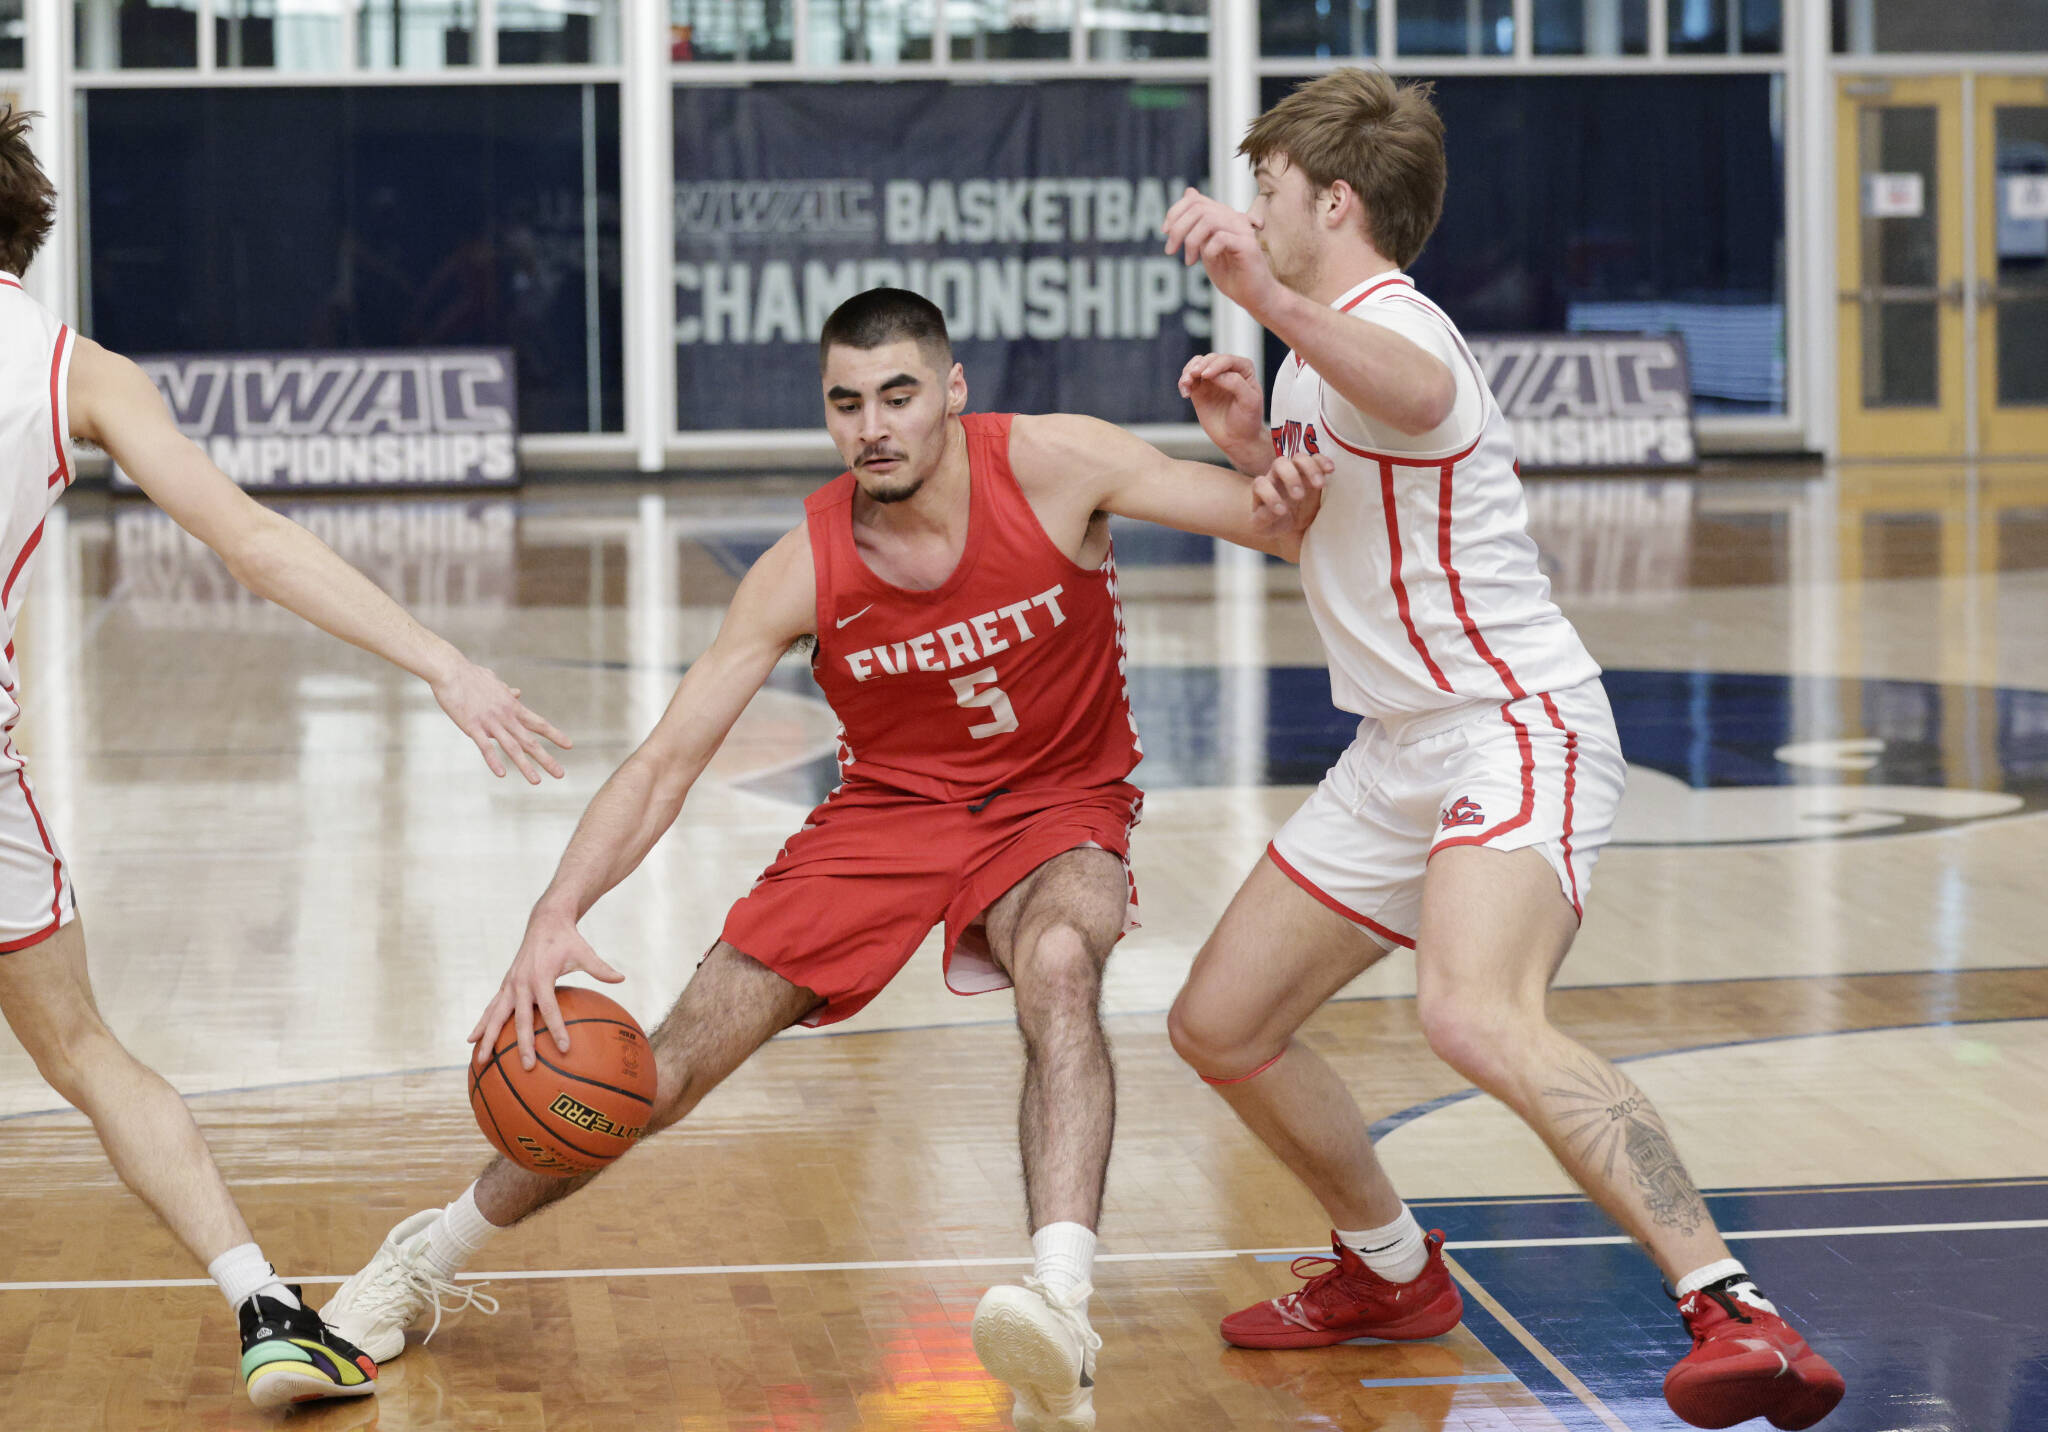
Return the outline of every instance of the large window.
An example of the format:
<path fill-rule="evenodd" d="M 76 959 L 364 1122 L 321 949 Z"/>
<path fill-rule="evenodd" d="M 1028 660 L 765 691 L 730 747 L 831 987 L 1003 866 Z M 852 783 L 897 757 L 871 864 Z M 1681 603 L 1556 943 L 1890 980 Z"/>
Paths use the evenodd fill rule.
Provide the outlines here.
<path fill-rule="evenodd" d="M 2048 5 L 2035 0 L 1832 0 L 1834 48 L 1839 52 L 1858 54 L 1930 52 L 1935 53 L 2007 53 L 2048 51 Z"/>
<path fill-rule="evenodd" d="M 1785 412 L 1784 224 L 1780 78 L 1766 74 L 1448 77 L 1436 81 L 1436 101 L 1445 121 L 1450 183 L 1442 221 L 1412 273 L 1469 334 L 1539 331 L 1676 331 L 1685 335 L 1698 411 L 1765 415 Z M 1274 103 L 1295 81 L 1268 82 L 1264 101 Z"/>
<path fill-rule="evenodd" d="M 616 85 L 90 90 L 86 114 L 89 330 L 116 350 L 138 353 L 483 345 L 510 345 L 517 353 L 523 431 L 594 432 L 622 429 L 618 215 L 618 99 Z"/>
<path fill-rule="evenodd" d="M 22 0 L 0 0 L 0 71 L 20 70 L 25 62 L 25 46 L 26 28 Z"/>

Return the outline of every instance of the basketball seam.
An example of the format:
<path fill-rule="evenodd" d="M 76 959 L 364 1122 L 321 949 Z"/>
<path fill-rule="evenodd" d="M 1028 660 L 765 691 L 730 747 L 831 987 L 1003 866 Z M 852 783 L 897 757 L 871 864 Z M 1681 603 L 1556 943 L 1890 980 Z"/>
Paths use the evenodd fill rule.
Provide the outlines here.
<path fill-rule="evenodd" d="M 487 1096 L 483 1094 L 481 1087 L 482 1074 L 488 1071 L 490 1063 L 479 1069 L 472 1069 L 471 1090 L 473 1108 L 477 1109 L 490 1119 L 491 1129 L 487 1133 L 496 1147 L 508 1158 L 514 1157 L 512 1142 L 506 1137 Z M 497 1056 L 490 1062 L 495 1063 Z"/>
<path fill-rule="evenodd" d="M 538 1062 L 565 1078 L 571 1079 L 630 1098 L 647 1105 L 651 1109 L 652 1099 L 561 1068 L 547 1059 L 536 1040 L 535 1057 Z M 606 1017 L 581 1017 L 564 1021 L 565 1025 L 588 1023 L 607 1023 L 618 1027 L 638 1030 L 638 1025 Z M 493 1051 L 491 1058 L 481 1069 L 486 1073 L 517 1046 L 516 1033 L 513 1042 Z M 644 1045 L 645 1036 L 643 1031 L 641 1037 Z"/>
<path fill-rule="evenodd" d="M 506 1090 L 535 1123 L 544 1131 L 549 1127 L 543 1123 L 542 1118 L 523 1097 L 501 1066 L 498 1071 Z M 554 1138 L 563 1146 L 587 1158 L 598 1161 L 600 1165 L 610 1162 L 616 1157 L 583 1148 L 567 1138 L 555 1133 Z M 494 1052 L 491 1064 L 485 1069 L 499 1065 L 504 1051 Z"/>
<path fill-rule="evenodd" d="M 562 1135 L 556 1134 L 543 1122 L 542 1115 L 537 1114 L 510 1079 L 509 1074 L 500 1066 L 498 1071 L 507 1091 L 540 1129 L 550 1133 L 553 1138 L 563 1146 L 587 1158 L 598 1160 L 600 1164 L 610 1162 L 614 1156 L 601 1153 L 583 1148 Z"/>
<path fill-rule="evenodd" d="M 538 1062 L 563 1077 L 627 1097 L 651 1107 L 652 1102 L 650 1098 L 565 1069 L 547 1059 L 537 1047 L 535 1053 Z"/>

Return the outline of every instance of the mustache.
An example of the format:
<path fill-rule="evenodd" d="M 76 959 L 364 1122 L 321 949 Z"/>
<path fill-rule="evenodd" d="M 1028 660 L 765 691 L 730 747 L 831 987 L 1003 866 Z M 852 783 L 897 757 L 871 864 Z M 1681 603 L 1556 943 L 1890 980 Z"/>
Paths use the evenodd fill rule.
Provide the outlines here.
<path fill-rule="evenodd" d="M 855 466 L 861 466 L 876 460 L 904 460 L 905 455 L 900 452 L 881 447 L 867 449 L 863 449 L 857 458 Z"/>

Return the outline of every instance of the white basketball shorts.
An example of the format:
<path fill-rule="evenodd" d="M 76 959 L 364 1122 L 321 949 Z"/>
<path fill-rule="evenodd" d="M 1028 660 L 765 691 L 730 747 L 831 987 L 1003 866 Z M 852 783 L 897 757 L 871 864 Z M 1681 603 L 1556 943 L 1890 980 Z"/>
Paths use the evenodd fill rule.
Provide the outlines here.
<path fill-rule="evenodd" d="M 0 744 L 0 956 L 41 942 L 76 917 L 76 903 L 68 862 L 62 856 L 10 740 Z"/>
<path fill-rule="evenodd" d="M 1369 720 L 1308 800 L 1277 832 L 1267 852 L 1278 868 L 1323 904 L 1349 919 L 1385 946 L 1416 944 L 1425 866 L 1436 851 L 1465 844 L 1507 851 L 1534 846 L 1549 863 L 1575 912 L 1581 914 L 1598 854 L 1608 838 L 1625 783 L 1626 769 L 1609 704 L 1598 677 L 1567 688 L 1418 718 L 1396 730 Z"/>

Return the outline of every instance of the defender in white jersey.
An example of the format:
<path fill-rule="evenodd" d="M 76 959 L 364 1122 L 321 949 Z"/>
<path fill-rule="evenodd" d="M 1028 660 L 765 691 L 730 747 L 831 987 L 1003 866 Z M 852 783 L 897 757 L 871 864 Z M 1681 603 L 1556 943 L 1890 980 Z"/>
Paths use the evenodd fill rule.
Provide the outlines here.
<path fill-rule="evenodd" d="M 335 635 L 427 680 L 444 710 L 502 776 L 501 751 L 531 781 L 563 772 L 539 738 L 567 747 L 567 739 L 519 702 L 517 693 L 421 625 L 310 533 L 252 501 L 178 431 L 154 385 L 135 364 L 78 335 L 23 290 L 21 278 L 50 229 L 56 199 L 27 142 L 27 117 L 0 106 L 0 586 L 0 1013 L 58 1094 L 89 1117 L 122 1182 L 144 1199 L 221 1287 L 241 1327 L 243 1385 L 259 1407 L 374 1392 L 375 1362 L 334 1334 L 280 1281 L 251 1236 L 189 1112 L 167 1082 L 136 1060 L 105 1025 L 93 999 L 70 873 L 11 736 L 21 710 L 12 636 L 47 514 L 77 476 L 75 437 L 111 453 L 152 500 L 221 556 L 239 582 Z"/>
<path fill-rule="evenodd" d="M 1169 1018 L 1174 1046 L 1322 1202 L 1334 1221 L 1333 1257 L 1299 1289 L 1225 1318 L 1223 1336 L 1241 1347 L 1320 1347 L 1360 1336 L 1415 1340 L 1448 1332 L 1463 1312 L 1435 1231 L 1424 1234 L 1376 1159 L 1361 1110 L 1328 1064 L 1294 1037 L 1308 1014 L 1396 945 L 1416 950 L 1419 1018 L 1433 1051 L 1528 1122 L 1585 1190 L 1650 1252 L 1675 1290 L 1695 1347 L 1666 1377 L 1666 1398 L 1683 1419 L 1710 1428 L 1765 1415 L 1779 1428 L 1809 1427 L 1840 1401 L 1843 1379 L 1782 1320 L 1727 1249 L 1653 1106 L 1623 1073 L 1549 1024 L 1544 996 L 1576 933 L 1593 868 L 1622 792 L 1626 769 L 1596 664 L 1552 600 L 1536 559 L 1509 429 L 1456 325 L 1400 271 L 1419 253 L 1441 212 L 1445 173 L 1441 125 L 1424 86 L 1397 87 L 1380 72 L 1342 68 L 1301 87 L 1253 124 L 1240 150 L 1254 162 L 1259 194 L 1247 214 L 1190 191 L 1166 217 L 1167 244 L 1293 348 L 1275 382 L 1268 424 L 1248 359 L 1214 354 L 1191 360 L 1180 382 L 1204 426 L 1276 515 L 1316 513 L 1302 545 L 1302 585 L 1330 662 L 1333 700 L 1361 717 L 1357 739 L 1273 842 L 1201 951 Z M 1316 454 L 1334 464 L 1326 480 L 1272 464 L 1274 452 Z"/>

